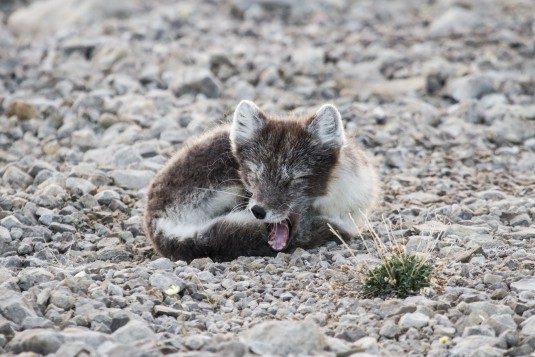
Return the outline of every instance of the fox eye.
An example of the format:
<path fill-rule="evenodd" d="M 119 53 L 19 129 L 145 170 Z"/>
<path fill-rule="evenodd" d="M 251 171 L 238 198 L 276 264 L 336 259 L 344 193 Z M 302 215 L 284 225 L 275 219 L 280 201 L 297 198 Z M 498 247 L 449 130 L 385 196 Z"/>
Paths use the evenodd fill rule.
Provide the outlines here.
<path fill-rule="evenodd" d="M 251 184 L 255 184 L 258 181 L 257 176 L 255 173 L 248 173 L 246 176 L 246 180 Z"/>
<path fill-rule="evenodd" d="M 299 176 L 295 176 L 292 181 L 296 181 L 299 182 L 305 180 L 311 176 L 309 175 L 303 175 Z"/>

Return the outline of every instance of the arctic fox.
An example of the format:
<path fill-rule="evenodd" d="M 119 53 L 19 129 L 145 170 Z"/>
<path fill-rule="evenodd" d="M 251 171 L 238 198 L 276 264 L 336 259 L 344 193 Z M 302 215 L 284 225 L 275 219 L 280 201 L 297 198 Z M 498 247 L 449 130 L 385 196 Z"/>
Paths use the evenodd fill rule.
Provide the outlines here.
<path fill-rule="evenodd" d="M 221 126 L 183 147 L 155 177 L 149 188 L 145 220 L 146 233 L 159 253 L 171 259 L 189 261 L 201 257 L 209 257 L 216 261 L 228 261 L 243 255 L 272 255 L 298 247 L 307 248 L 315 247 L 335 238 L 326 223 L 330 224 L 346 239 L 350 239 L 358 233 L 350 215 L 356 220 L 373 207 L 378 195 L 378 187 L 375 171 L 366 156 L 345 136 L 339 111 L 332 104 L 325 104 L 313 115 L 302 118 L 275 118 L 264 113 L 252 102 L 243 100 L 236 108 L 231 125 Z"/>

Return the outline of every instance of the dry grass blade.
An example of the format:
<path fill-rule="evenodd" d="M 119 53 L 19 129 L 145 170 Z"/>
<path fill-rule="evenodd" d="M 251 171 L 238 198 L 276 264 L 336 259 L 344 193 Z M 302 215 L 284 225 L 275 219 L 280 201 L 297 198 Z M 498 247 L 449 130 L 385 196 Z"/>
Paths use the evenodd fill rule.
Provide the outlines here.
<path fill-rule="evenodd" d="M 386 219 L 383 216 L 382 221 L 387 229 L 387 233 L 389 246 L 386 245 L 373 227 L 367 215 L 362 213 L 363 220 L 371 236 L 374 248 L 382 264 L 375 268 L 368 270 L 368 276 L 364 281 L 363 291 L 362 294 L 364 297 L 391 296 L 403 297 L 418 294 L 421 289 L 430 286 L 434 271 L 434 266 L 428 262 L 429 258 L 440 236 L 440 234 L 431 246 L 427 243 L 423 258 L 419 256 L 408 254 L 405 247 L 395 240 L 392 225 L 387 223 Z M 352 250 L 337 231 L 330 225 L 328 225 L 331 231 L 343 244 L 354 258 L 356 257 Z M 351 215 L 350 218 L 357 228 L 357 232 L 368 252 L 372 253 L 369 246 L 359 228 Z"/>

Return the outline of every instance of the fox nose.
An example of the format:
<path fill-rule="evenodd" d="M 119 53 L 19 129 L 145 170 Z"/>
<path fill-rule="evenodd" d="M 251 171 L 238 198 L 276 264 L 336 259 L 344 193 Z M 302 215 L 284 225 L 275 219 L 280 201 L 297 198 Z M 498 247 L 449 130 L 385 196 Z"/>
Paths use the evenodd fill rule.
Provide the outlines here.
<path fill-rule="evenodd" d="M 251 209 L 251 211 L 256 218 L 259 219 L 264 219 L 266 215 L 266 213 L 265 209 L 258 205 L 254 205 Z"/>

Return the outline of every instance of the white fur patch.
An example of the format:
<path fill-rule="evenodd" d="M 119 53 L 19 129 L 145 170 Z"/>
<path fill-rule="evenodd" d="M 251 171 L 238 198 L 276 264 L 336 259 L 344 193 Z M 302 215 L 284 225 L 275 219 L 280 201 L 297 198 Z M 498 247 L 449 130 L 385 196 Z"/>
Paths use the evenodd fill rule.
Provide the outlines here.
<path fill-rule="evenodd" d="M 368 209 L 372 205 L 375 198 L 375 174 L 366 166 L 361 166 L 356 173 L 351 164 L 345 163 L 339 169 L 337 175 L 329 186 L 328 194 L 316 200 L 313 205 L 319 212 L 341 228 L 351 234 L 356 234 L 357 230 L 349 215 L 357 222 L 361 219 Z"/>
<path fill-rule="evenodd" d="M 334 105 L 330 104 L 325 104 L 319 108 L 319 109 L 316 113 L 314 118 L 308 127 L 308 131 L 319 139 L 321 143 L 337 147 L 341 147 L 345 142 L 345 137 L 340 113 Z"/>
<path fill-rule="evenodd" d="M 156 221 L 156 232 L 160 232 L 164 234 L 165 238 L 181 241 L 194 238 L 196 234 L 204 232 L 208 230 L 213 225 L 220 222 L 231 224 L 242 225 L 258 223 L 258 222 L 247 210 L 242 210 L 236 211 L 223 216 L 216 217 L 204 222 L 196 224 L 192 224 L 183 222 L 177 222 L 169 218 L 161 218 Z"/>
<path fill-rule="evenodd" d="M 234 113 L 232 125 L 230 131 L 230 139 L 233 146 L 254 140 L 258 131 L 265 123 L 260 114 L 260 110 L 252 101 L 242 100 L 238 105 Z"/>
<path fill-rule="evenodd" d="M 163 233 L 167 238 L 180 240 L 191 238 L 196 233 L 207 229 L 219 219 L 227 216 L 215 216 L 222 212 L 229 211 L 237 205 L 241 198 L 238 196 L 241 192 L 240 186 L 233 186 L 217 192 L 208 198 L 201 194 L 201 200 L 204 200 L 203 204 L 197 205 L 189 204 L 185 204 L 169 209 L 166 216 L 158 219 L 155 223 L 155 231 Z M 210 193 L 210 190 L 198 188 L 202 192 Z"/>

